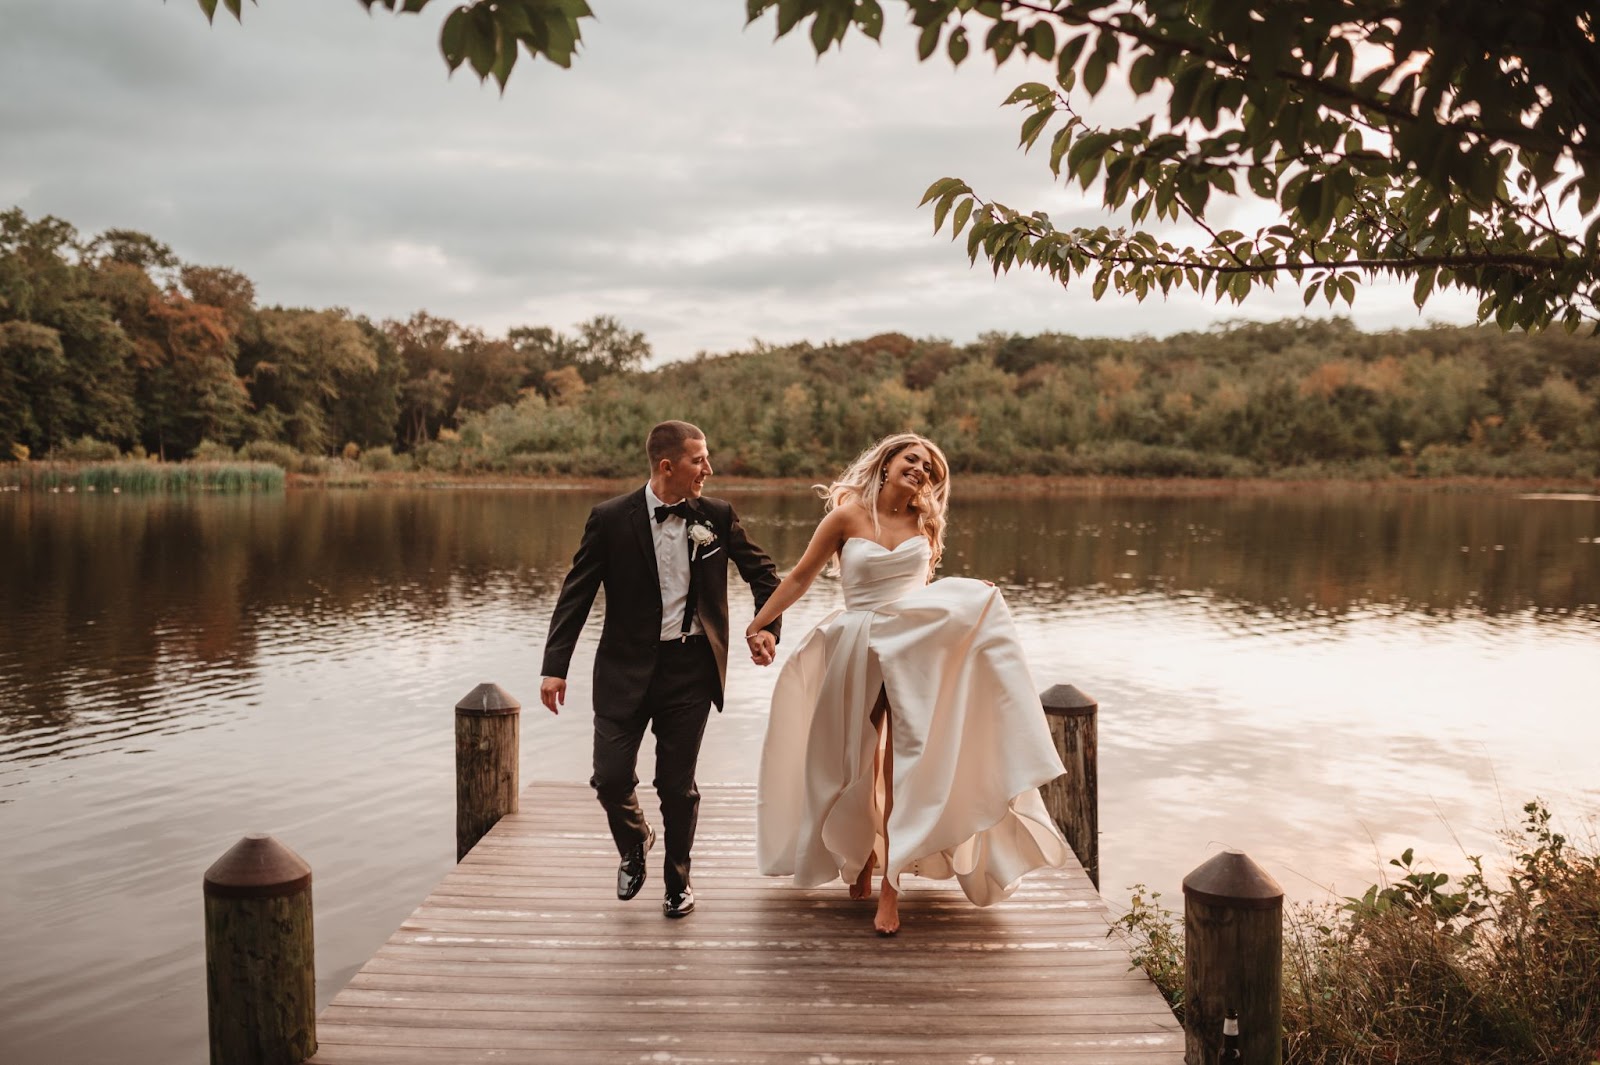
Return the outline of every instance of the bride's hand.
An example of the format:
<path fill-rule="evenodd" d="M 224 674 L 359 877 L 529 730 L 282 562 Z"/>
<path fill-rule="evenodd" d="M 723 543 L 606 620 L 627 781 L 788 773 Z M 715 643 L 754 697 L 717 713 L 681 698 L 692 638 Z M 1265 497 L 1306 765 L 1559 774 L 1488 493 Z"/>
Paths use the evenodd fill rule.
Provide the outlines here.
<path fill-rule="evenodd" d="M 746 635 L 747 646 L 751 653 L 753 663 L 759 666 L 769 665 L 775 658 L 775 639 L 771 633 L 763 630 Z"/>

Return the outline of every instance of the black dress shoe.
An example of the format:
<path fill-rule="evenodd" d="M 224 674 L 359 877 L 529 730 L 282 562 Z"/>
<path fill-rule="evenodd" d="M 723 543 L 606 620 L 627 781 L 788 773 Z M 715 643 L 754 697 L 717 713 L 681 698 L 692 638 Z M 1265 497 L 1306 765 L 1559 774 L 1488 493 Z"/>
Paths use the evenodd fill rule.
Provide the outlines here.
<path fill-rule="evenodd" d="M 694 895 L 691 886 L 686 886 L 681 892 L 674 892 L 668 891 L 663 902 L 663 914 L 669 918 L 681 918 L 693 912 L 695 905 Z"/>
<path fill-rule="evenodd" d="M 620 900 L 630 900 L 637 895 L 645 881 L 647 868 L 646 857 L 655 842 L 655 834 L 652 828 L 646 823 L 646 839 L 628 849 L 624 854 L 619 865 L 617 877 L 617 895 Z"/>

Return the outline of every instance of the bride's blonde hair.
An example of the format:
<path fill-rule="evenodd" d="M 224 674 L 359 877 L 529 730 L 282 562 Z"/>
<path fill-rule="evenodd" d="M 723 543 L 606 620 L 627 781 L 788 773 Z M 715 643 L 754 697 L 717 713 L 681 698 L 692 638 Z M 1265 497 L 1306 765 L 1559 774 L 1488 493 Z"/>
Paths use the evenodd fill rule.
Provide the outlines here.
<path fill-rule="evenodd" d="M 947 459 L 939 447 L 923 436 L 908 432 L 885 437 L 867 448 L 831 484 L 815 486 L 825 501 L 825 512 L 850 503 L 858 503 L 866 509 L 872 520 L 875 532 L 880 531 L 877 507 L 879 492 L 886 478 L 889 462 L 908 447 L 919 445 L 927 450 L 933 470 L 907 507 L 916 513 L 918 528 L 930 543 L 930 576 L 942 556 L 949 490 L 949 467 Z"/>

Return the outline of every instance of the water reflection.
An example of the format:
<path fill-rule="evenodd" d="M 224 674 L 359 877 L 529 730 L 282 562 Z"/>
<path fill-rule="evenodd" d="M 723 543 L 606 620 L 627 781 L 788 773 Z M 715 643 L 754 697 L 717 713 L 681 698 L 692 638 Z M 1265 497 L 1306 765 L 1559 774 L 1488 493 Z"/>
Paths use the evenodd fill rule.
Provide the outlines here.
<path fill-rule="evenodd" d="M 5 497 L 0 507 L 0 839 L 0 891 L 9 919 L 0 926 L 0 1038 L 8 1062 L 202 1061 L 205 1053 L 198 882 L 201 870 L 245 830 L 273 830 L 317 869 L 319 996 L 326 1001 L 436 881 L 453 857 L 451 705 L 479 680 L 495 680 L 525 699 L 523 778 L 584 779 L 588 757 L 588 673 L 598 626 L 591 623 L 575 659 L 570 711 L 555 719 L 531 705 L 547 615 L 588 509 L 604 492 L 331 491 L 217 499 Z M 1108 896 L 1140 879 L 1168 890 L 1216 845 L 1243 846 L 1300 898 L 1370 883 L 1386 858 L 1413 844 L 1447 867 L 1494 848 L 1493 834 L 1537 790 L 1578 816 L 1600 811 L 1590 753 L 1600 741 L 1593 680 L 1600 675 L 1600 501 L 1347 490 L 1205 497 L 1014 497 L 958 491 L 943 571 L 998 581 L 1018 618 L 1036 683 L 1074 682 L 1101 701 L 1102 856 Z M 703 780 L 750 780 L 774 673 L 733 662 L 727 710 L 708 731 Z M 800 556 L 820 510 L 806 494 L 734 494 L 751 533 L 785 566 Z M 824 581 L 791 614 L 788 631 L 798 635 L 839 602 L 837 585 Z M 749 599 L 734 596 L 733 624 L 749 619 Z"/>
<path fill-rule="evenodd" d="M 5 761 L 50 759 L 162 727 L 206 704 L 249 702 L 264 631 L 311 654 L 337 629 L 339 639 L 383 637 L 375 621 L 428 624 L 475 603 L 506 596 L 529 605 L 547 601 L 557 587 L 593 492 L 299 493 L 280 498 L 67 500 L 14 495 L 0 511 L 0 578 L 14 623 L 0 639 Z M 1445 494 L 1310 494 L 1208 498 L 959 498 L 954 510 L 944 572 L 997 580 L 1022 618 L 1136 612 L 1179 604 L 1202 611 L 1225 633 L 1242 637 L 1301 632 L 1311 636 L 1390 617 L 1504 619 L 1512 623 L 1593 624 L 1600 560 L 1594 503 Z M 798 558 L 817 516 L 816 501 L 799 494 L 743 499 L 747 522 L 780 561 Z"/>

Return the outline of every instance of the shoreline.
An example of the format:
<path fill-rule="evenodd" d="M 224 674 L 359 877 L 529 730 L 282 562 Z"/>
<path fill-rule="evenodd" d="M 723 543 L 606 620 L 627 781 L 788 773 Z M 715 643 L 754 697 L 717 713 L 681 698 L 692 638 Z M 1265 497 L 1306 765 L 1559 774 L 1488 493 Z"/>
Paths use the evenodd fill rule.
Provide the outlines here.
<path fill-rule="evenodd" d="M 644 482 L 645 472 L 623 477 L 465 472 L 404 469 L 370 470 L 335 459 L 326 470 L 286 470 L 275 463 L 125 460 L 113 462 L 40 462 L 0 464 L 0 493 L 167 494 L 358 490 L 540 491 L 624 492 Z M 1387 476 L 1369 477 L 1354 475 L 1292 475 L 1241 477 L 1149 477 L 1120 475 L 955 473 L 955 498 L 1132 497 L 1214 498 L 1234 496 L 1281 496 L 1300 493 L 1332 495 L 1472 494 L 1600 501 L 1600 477 Z M 710 495 L 760 493 L 811 494 L 817 481 L 809 477 L 769 477 L 717 474 L 709 484 Z"/>
<path fill-rule="evenodd" d="M 1347 477 L 1286 479 L 1270 478 L 1159 478 L 977 474 L 956 474 L 957 497 L 991 498 L 999 495 L 1092 497 L 1097 496 L 1176 496 L 1279 495 L 1299 492 L 1509 494 L 1600 501 L 1600 478 L 1395 477 L 1378 479 Z M 644 477 L 525 476 L 449 474 L 414 471 L 384 471 L 355 473 L 289 473 L 285 485 L 290 490 L 405 489 L 510 491 L 624 491 L 643 482 Z M 760 492 L 809 493 L 816 482 L 808 478 L 728 476 L 714 476 L 707 494 Z"/>

